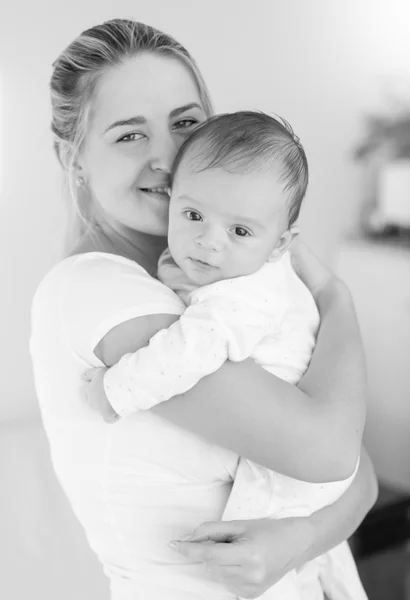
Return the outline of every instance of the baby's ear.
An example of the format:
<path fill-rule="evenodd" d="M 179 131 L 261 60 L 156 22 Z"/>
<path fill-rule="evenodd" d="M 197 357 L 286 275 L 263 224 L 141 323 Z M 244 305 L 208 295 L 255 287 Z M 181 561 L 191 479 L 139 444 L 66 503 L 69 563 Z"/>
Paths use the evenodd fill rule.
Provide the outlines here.
<path fill-rule="evenodd" d="M 289 248 L 292 241 L 299 233 L 299 228 L 296 226 L 292 226 L 282 234 L 277 244 L 273 250 L 267 262 L 273 262 L 281 258 L 281 257 Z"/>

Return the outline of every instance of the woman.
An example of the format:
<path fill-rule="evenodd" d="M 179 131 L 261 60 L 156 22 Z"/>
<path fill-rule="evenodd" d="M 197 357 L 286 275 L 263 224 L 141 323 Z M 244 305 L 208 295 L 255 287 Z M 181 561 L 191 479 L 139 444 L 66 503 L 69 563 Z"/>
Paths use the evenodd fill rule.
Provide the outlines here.
<path fill-rule="evenodd" d="M 56 472 L 110 579 L 113 599 L 174 599 L 256 597 L 287 572 L 349 537 L 374 502 L 376 487 L 371 465 L 365 453 L 353 485 L 338 503 L 306 519 L 218 523 L 232 484 L 239 454 L 285 474 L 314 482 L 347 478 L 354 470 L 360 450 L 364 416 L 364 372 L 362 350 L 351 299 L 343 284 L 305 250 L 296 254 L 296 269 L 316 298 L 322 322 L 311 366 L 297 388 L 289 386 L 250 361 L 225 364 L 217 373 L 200 381 L 189 393 L 111 426 L 106 424 L 80 400 L 84 371 L 91 367 L 115 364 L 123 354 L 145 345 L 155 332 L 174 322 L 184 309 L 177 297 L 155 279 L 157 259 L 166 245 L 168 194 L 172 161 L 186 134 L 212 113 L 204 81 L 190 55 L 175 40 L 149 27 L 129 21 L 115 20 L 82 33 L 56 61 L 51 82 L 54 130 L 57 151 L 84 226 L 69 257 L 57 265 L 41 283 L 33 303 L 31 348 L 36 386 Z M 170 543 L 200 526 L 190 541 Z"/>

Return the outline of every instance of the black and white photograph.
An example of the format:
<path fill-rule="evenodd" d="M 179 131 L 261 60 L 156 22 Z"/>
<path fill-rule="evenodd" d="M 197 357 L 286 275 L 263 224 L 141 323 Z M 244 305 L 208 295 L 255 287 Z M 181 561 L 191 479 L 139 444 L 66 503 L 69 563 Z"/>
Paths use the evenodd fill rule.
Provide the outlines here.
<path fill-rule="evenodd" d="M 0 430 L 0 598 L 12 600 L 410 600 L 410 0 L 14 0 L 3 0 L 0 12 L 1 381 Z"/>

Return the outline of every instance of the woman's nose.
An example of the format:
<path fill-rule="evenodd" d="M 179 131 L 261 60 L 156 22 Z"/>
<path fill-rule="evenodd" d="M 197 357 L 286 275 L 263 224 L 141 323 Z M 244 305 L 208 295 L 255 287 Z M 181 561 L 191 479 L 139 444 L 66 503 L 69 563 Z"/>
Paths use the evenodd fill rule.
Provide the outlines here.
<path fill-rule="evenodd" d="M 170 173 L 178 148 L 172 136 L 165 136 L 152 141 L 150 151 L 150 168 L 154 171 L 158 171 Z"/>

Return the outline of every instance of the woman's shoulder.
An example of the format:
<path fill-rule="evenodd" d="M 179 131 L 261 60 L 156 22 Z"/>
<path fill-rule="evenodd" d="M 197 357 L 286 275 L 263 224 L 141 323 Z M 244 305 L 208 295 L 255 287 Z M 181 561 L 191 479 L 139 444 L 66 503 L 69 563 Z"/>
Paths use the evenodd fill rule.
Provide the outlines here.
<path fill-rule="evenodd" d="M 82 287 L 98 286 L 99 281 L 108 287 L 108 282 L 132 278 L 134 283 L 145 284 L 155 280 L 147 271 L 136 262 L 121 256 L 102 252 L 88 252 L 69 256 L 61 260 L 50 269 L 39 283 L 34 296 L 34 301 L 50 294 L 54 295 L 61 289 L 69 285 L 73 292 L 77 289 L 81 292 Z"/>
<path fill-rule="evenodd" d="M 40 283 L 34 296 L 34 303 L 42 300 L 63 298 L 68 302 L 81 302 L 85 309 L 87 305 L 97 304 L 138 303 L 151 303 L 155 309 L 155 304 L 163 302 L 177 304 L 179 309 L 180 301 L 172 291 L 159 281 L 150 275 L 147 270 L 136 262 L 123 256 L 101 252 L 89 252 L 69 256 L 58 263 L 48 272 Z"/>
<path fill-rule="evenodd" d="M 134 261 L 120 256 L 98 252 L 72 255 L 56 264 L 41 282 L 34 297 L 32 307 L 32 326 L 35 331 L 53 328 L 63 331 L 70 346 L 81 356 L 90 361 L 93 349 L 106 333 L 116 326 L 131 319 L 157 314 L 182 314 L 184 306 L 178 297 L 168 288 L 149 274 L 146 270 Z"/>
<path fill-rule="evenodd" d="M 41 283 L 51 281 L 56 281 L 67 278 L 72 278 L 81 277 L 88 274 L 95 276 L 99 273 L 105 274 L 126 272 L 132 273 L 142 278 L 152 278 L 146 270 L 136 262 L 122 256 L 108 253 L 96 251 L 70 255 L 56 263 L 46 275 Z"/>

